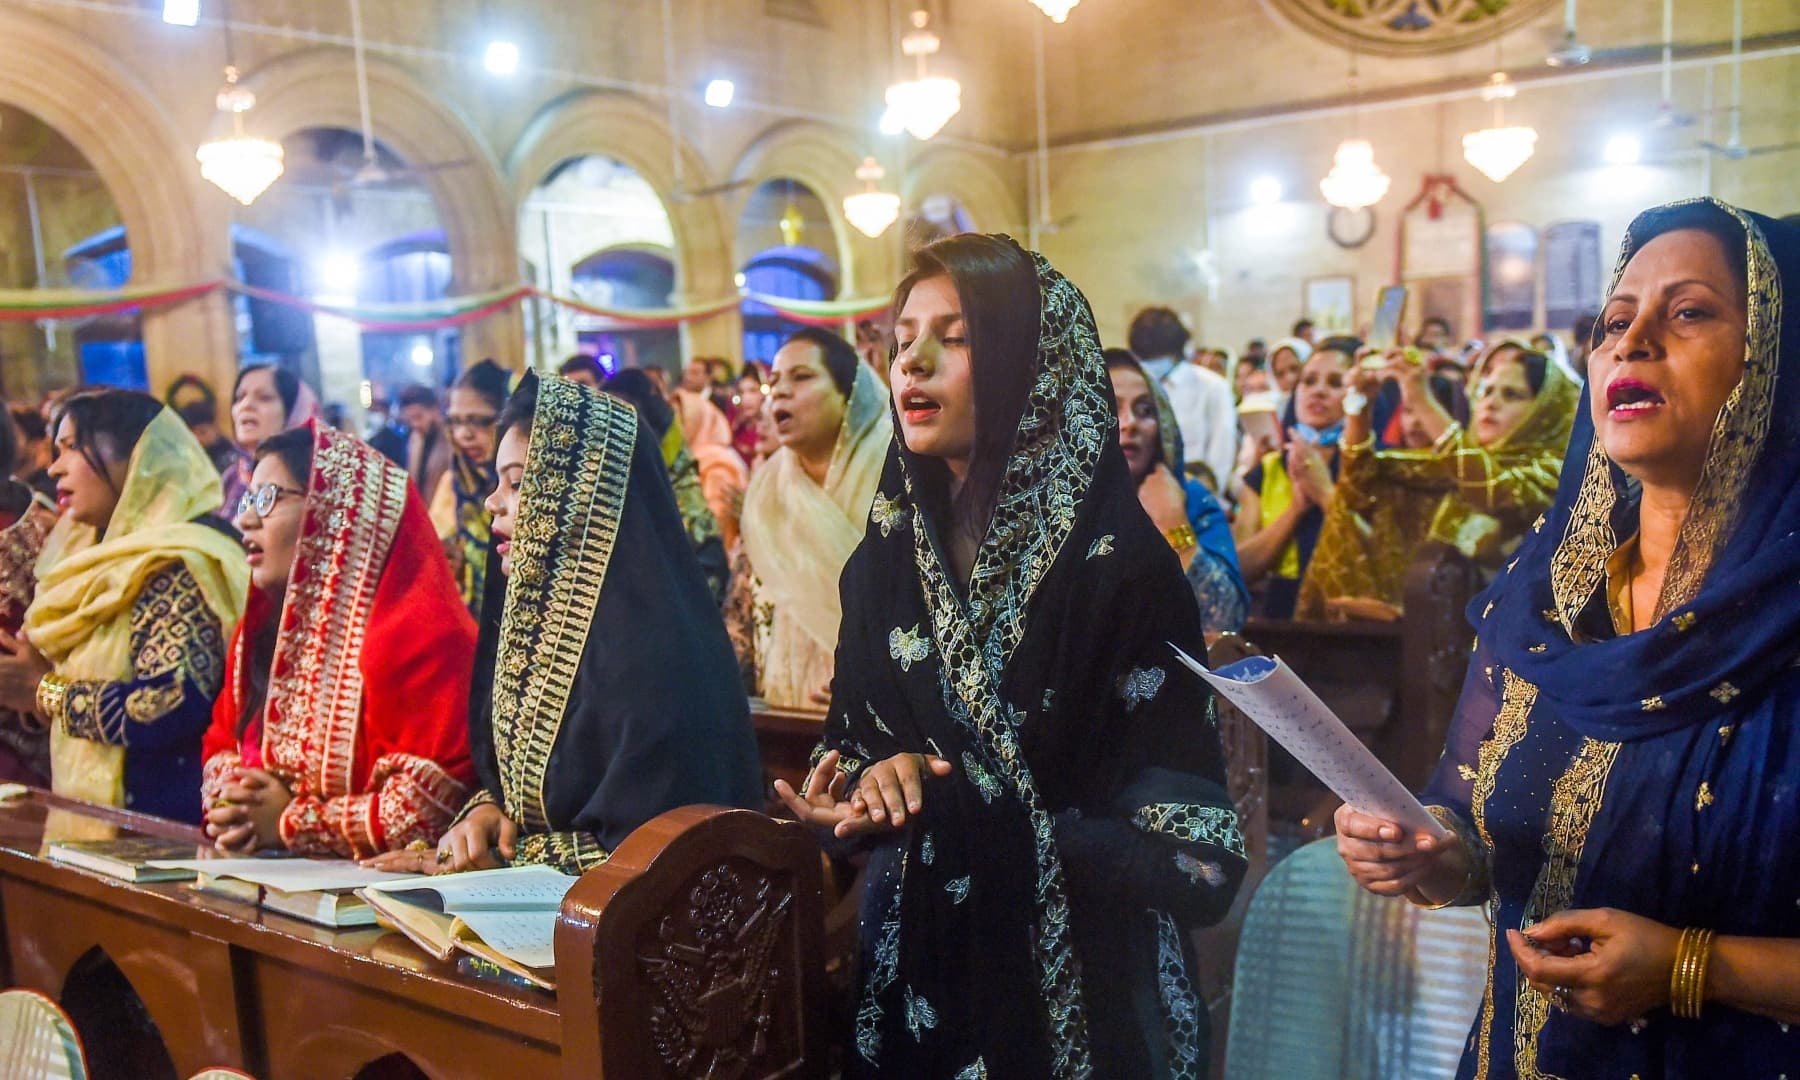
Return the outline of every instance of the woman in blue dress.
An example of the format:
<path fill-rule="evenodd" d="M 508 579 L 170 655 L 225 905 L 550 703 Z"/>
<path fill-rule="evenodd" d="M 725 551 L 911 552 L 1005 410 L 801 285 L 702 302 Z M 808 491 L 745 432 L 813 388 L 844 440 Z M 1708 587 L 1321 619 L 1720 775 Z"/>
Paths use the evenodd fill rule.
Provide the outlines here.
<path fill-rule="evenodd" d="M 1631 224 L 1588 365 L 1588 404 L 1578 418 L 1556 501 L 1494 584 L 1471 605 L 1476 648 L 1444 756 L 1424 800 L 1451 834 L 1440 842 L 1345 808 L 1338 813 L 1339 848 L 1353 875 L 1369 890 L 1431 906 L 1488 903 L 1494 928 L 1485 992 L 1459 1077 L 1771 1077 L 1800 1069 L 1800 837 L 1800 606 L 1791 601 L 1800 570 L 1800 346 L 1800 237 L 1794 227 L 1711 200 L 1693 200 L 1646 211 Z"/>

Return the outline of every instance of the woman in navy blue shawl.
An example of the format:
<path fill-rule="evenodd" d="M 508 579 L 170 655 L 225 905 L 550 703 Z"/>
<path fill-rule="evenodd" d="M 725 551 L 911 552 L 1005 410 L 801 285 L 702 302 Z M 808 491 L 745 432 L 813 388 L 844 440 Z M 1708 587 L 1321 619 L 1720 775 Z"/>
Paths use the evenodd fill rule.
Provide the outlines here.
<path fill-rule="evenodd" d="M 1777 1077 L 1800 1060 L 1800 997 L 1800 602 L 1800 356 L 1793 305 L 1800 302 L 1800 239 L 1794 227 L 1708 199 L 1647 210 L 1629 228 L 1590 371 L 1611 426 L 1602 440 L 1589 407 L 1579 413 L 1555 506 L 1527 538 L 1513 563 L 1470 608 L 1477 644 L 1447 748 L 1424 799 L 1456 838 L 1437 845 L 1347 809 L 1339 812 L 1340 848 L 1353 874 L 1373 891 L 1427 904 L 1488 903 L 1495 928 L 1485 993 L 1459 1077 Z M 1607 444 L 1638 453 L 1652 437 L 1694 447 L 1696 481 L 1675 532 L 1660 590 L 1633 587 L 1645 489 L 1661 482 L 1637 454 L 1639 482 L 1607 454 Z M 1693 389 L 1698 367 L 1733 355 L 1741 326 L 1744 366 L 1711 427 L 1625 427 L 1643 390 L 1623 391 L 1630 382 Z M 1673 1016 L 1670 983 L 1679 937 L 1686 927 L 1716 931 L 1698 1019 Z M 1697 232 L 1714 237 L 1739 291 L 1733 298 L 1683 283 Z M 1633 257 L 1663 236 L 1634 276 L 1626 274 Z M 1695 349 L 1706 334 L 1724 347 Z"/>

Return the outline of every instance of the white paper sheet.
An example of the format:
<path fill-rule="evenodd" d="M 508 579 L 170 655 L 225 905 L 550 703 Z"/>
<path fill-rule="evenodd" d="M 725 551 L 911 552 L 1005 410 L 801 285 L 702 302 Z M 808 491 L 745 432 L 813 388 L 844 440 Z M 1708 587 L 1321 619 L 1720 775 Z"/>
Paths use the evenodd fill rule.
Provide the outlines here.
<path fill-rule="evenodd" d="M 411 893 L 431 893 L 441 898 L 442 910 L 448 914 L 463 915 L 475 911 L 559 910 L 563 898 L 578 879 L 539 864 L 386 882 L 368 887 L 372 891 L 400 895 L 409 899 Z"/>
<path fill-rule="evenodd" d="M 1171 644 L 1179 659 L 1246 715 L 1344 801 L 1359 811 L 1399 823 L 1403 827 L 1441 837 L 1449 834 L 1409 791 L 1286 664 L 1277 658 L 1251 657 L 1213 672 Z"/>
<path fill-rule="evenodd" d="M 490 947 L 523 965 L 534 968 L 549 968 L 555 966 L 554 935 L 559 913 L 553 909 L 521 911 L 466 911 L 457 916 Z"/>
<path fill-rule="evenodd" d="M 151 867 L 187 869 L 215 878 L 231 878 L 286 892 L 323 891 L 344 891 L 386 883 L 421 880 L 422 875 L 389 873 L 365 868 L 350 860 L 339 859 L 275 858 L 244 857 L 179 860 L 156 860 L 149 863 Z"/>

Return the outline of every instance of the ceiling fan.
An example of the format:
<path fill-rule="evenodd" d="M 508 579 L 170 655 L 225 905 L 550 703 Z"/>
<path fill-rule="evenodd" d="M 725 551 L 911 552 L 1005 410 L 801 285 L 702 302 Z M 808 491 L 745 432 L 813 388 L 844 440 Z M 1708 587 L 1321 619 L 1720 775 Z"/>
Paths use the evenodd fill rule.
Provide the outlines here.
<path fill-rule="evenodd" d="M 1740 161 L 1750 157 L 1800 148 L 1800 141 L 1754 146 L 1746 146 L 1742 137 L 1742 0 L 1733 0 L 1733 42 L 1731 60 L 1732 86 L 1728 136 L 1723 144 L 1704 138 L 1697 141 L 1697 147 L 1732 161 Z"/>
<path fill-rule="evenodd" d="M 340 170 L 340 177 L 334 184 L 334 190 L 399 183 L 422 182 L 423 178 L 437 172 L 463 167 L 472 163 L 468 158 L 410 166 L 384 161 L 373 136 L 361 13 L 361 0 L 349 0 L 353 40 L 353 50 L 359 107 L 362 150 L 360 163 L 352 169 Z"/>

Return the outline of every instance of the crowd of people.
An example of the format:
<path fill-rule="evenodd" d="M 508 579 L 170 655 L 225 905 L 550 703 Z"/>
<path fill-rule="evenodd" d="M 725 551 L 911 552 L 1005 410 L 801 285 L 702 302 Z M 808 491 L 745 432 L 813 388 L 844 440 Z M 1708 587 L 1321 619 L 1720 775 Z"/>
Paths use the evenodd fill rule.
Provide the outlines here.
<path fill-rule="evenodd" d="M 1373 891 L 1427 905 L 1490 903 L 1498 931 L 1464 1076 L 1564 1074 L 1602 1058 L 1625 1075 L 1747 1074 L 1800 1053 L 1800 880 L 1794 612 L 1777 597 L 1800 576 L 1794 359 L 1796 228 L 1706 199 L 1647 212 L 1635 222 L 1605 307 L 1560 339 L 1456 341 L 1448 321 L 1429 317 L 1408 346 L 1376 349 L 1300 320 L 1288 337 L 1235 350 L 1198 345 L 1172 309 L 1139 312 L 1120 347 L 1104 348 L 1085 297 L 1041 257 L 1000 236 L 955 235 L 914 252 L 883 344 L 802 328 L 764 365 L 693 359 L 673 382 L 656 367 L 612 373 L 585 354 L 540 377 L 482 360 L 444 391 L 416 385 L 395 395 L 399 421 L 363 435 L 333 427 L 304 383 L 283 366 L 243 367 L 225 409 L 203 380 L 182 378 L 164 399 L 98 387 L 11 409 L 0 438 L 0 729 L 0 777 L 200 825 L 221 851 L 331 854 L 421 873 L 539 862 L 580 873 L 659 812 L 689 803 L 765 806 L 749 700 L 823 714 L 813 773 L 774 792 L 836 855 L 867 867 L 851 1072 L 898 1076 L 1198 1076 L 1209 1056 L 1190 934 L 1229 909 L 1247 863 L 1207 689 L 1172 662 L 1253 618 L 1400 620 L 1407 566 L 1431 542 L 1456 548 L 1493 583 L 1471 611 L 1478 635 L 1461 706 L 1428 798 L 1448 840 L 1340 809 L 1339 847 L 1354 878 Z"/>

